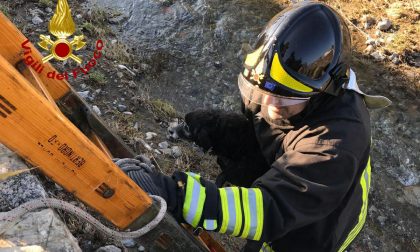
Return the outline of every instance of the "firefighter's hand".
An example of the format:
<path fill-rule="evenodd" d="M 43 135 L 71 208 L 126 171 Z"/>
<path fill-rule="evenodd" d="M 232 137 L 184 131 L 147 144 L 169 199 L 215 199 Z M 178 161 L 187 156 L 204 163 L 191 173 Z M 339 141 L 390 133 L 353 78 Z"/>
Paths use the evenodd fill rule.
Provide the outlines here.
<path fill-rule="evenodd" d="M 182 216 L 182 201 L 183 195 L 173 178 L 156 171 L 148 158 L 138 156 L 136 159 L 124 159 L 114 160 L 115 163 L 138 185 L 149 194 L 161 196 L 167 201 L 168 209 L 177 220 L 181 220 Z"/>

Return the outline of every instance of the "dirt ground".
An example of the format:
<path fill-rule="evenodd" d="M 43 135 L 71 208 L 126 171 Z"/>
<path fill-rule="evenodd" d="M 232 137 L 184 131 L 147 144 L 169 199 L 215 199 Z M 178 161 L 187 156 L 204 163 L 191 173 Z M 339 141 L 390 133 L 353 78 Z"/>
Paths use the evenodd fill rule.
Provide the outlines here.
<path fill-rule="evenodd" d="M 158 169 L 168 174 L 175 170 L 188 170 L 202 173 L 205 178 L 214 179 L 219 172 L 214 158 L 202 152 L 189 143 L 184 142 L 168 143 L 181 148 L 182 156 L 175 158 L 171 155 L 159 154 L 158 144 L 166 140 L 166 129 L 185 113 L 199 107 L 218 108 L 238 111 L 239 105 L 235 80 L 249 45 L 267 21 L 276 13 L 289 5 L 289 1 L 235 0 L 147 1 L 139 0 L 131 2 L 139 8 L 126 10 L 121 7 L 125 1 L 100 1 L 69 0 L 78 31 L 86 35 L 88 47 L 79 53 L 87 60 L 93 54 L 95 40 L 102 38 L 105 42 L 105 56 L 89 75 L 70 81 L 75 90 L 83 92 L 88 102 L 100 109 L 102 118 L 138 153 L 147 153 L 154 161 Z M 364 229 L 347 251 L 420 251 L 420 217 L 419 126 L 420 55 L 418 43 L 420 39 L 420 3 L 416 1 L 376 0 L 364 1 L 360 0 L 346 1 L 331 0 L 326 2 L 336 8 L 347 20 L 352 33 L 353 51 L 352 67 L 357 74 L 359 84 L 366 93 L 384 95 L 393 101 L 393 105 L 385 109 L 371 112 L 373 143 L 372 159 L 373 163 L 372 187 L 369 198 L 369 214 Z M 34 42 L 39 41 L 38 34 L 48 34 L 47 25 L 54 9 L 55 1 L 43 0 L 24 1 L 20 0 L 10 1 L 0 0 L 0 9 Z M 78 240 L 83 250 L 90 251 L 109 243 L 85 225 L 64 213 L 60 213 Z M 229 251 L 238 251 L 244 242 L 239 239 L 216 235 Z M 45 179 L 45 185 L 52 196 L 77 201 L 72 196 L 54 186 L 52 182 Z M 377 25 L 384 17 L 392 21 L 389 29 L 378 32 Z M 140 141 L 146 139 L 146 132 L 154 132 L 158 135 L 146 142 L 154 149 L 149 151 Z M 54 64 L 61 71 L 75 67 L 75 63 L 69 62 Z M 44 21 L 35 25 L 33 19 L 36 15 Z"/>

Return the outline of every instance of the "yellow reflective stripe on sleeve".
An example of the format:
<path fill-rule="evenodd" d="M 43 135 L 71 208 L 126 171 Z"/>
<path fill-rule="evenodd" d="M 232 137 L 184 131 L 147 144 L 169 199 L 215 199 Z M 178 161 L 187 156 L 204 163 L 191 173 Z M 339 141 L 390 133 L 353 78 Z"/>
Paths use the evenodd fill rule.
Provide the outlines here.
<path fill-rule="evenodd" d="M 358 222 L 355 227 L 351 230 L 346 239 L 340 248 L 338 252 L 341 252 L 345 250 L 360 232 L 365 222 L 367 214 L 368 206 L 368 195 L 370 187 L 371 174 L 370 157 L 369 157 L 367 165 L 361 177 L 360 182 L 362 189 L 362 198 L 363 202 L 360 214 L 359 215 Z"/>
<path fill-rule="evenodd" d="M 219 231 L 221 233 L 226 233 L 229 220 L 230 216 L 229 217 L 228 203 L 226 190 L 225 188 L 221 188 L 220 190 L 219 188 L 220 199 L 221 197 L 222 215 L 222 222 L 221 227 Z"/>
<path fill-rule="evenodd" d="M 262 193 L 260 189 L 254 189 L 256 194 L 256 198 L 257 216 L 257 226 L 255 234 L 255 236 L 251 239 L 259 241 L 261 238 L 263 228 L 264 220 L 264 215 L 263 200 Z"/>
<path fill-rule="evenodd" d="M 275 252 L 268 243 L 264 242 L 260 250 L 260 252 Z"/>
<path fill-rule="evenodd" d="M 244 212 L 244 227 L 241 236 L 243 238 L 255 240 L 259 240 L 261 237 L 263 225 L 263 209 L 262 194 L 260 189 L 256 188 L 247 189 L 245 188 L 241 188 L 242 196 L 242 205 Z"/>
<path fill-rule="evenodd" d="M 239 188 L 235 187 L 231 187 L 233 194 L 235 206 L 235 223 L 232 235 L 234 236 L 238 236 L 240 232 L 242 225 L 242 215 L 240 197 L 240 193 Z"/>
<path fill-rule="evenodd" d="M 217 229 L 217 220 L 209 219 L 205 219 L 203 222 L 203 228 L 210 231 Z"/>
<path fill-rule="evenodd" d="M 248 235 L 250 230 L 251 224 L 251 217 L 252 219 L 250 212 L 248 189 L 242 188 L 241 187 L 242 195 L 242 204 L 244 212 L 244 227 L 243 232 L 241 236 L 241 238 L 247 238 Z"/>
<path fill-rule="evenodd" d="M 186 194 L 183 206 L 183 216 L 186 222 L 193 226 L 193 227 L 197 227 L 202 215 L 205 199 L 206 198 L 205 189 L 193 176 L 188 174 L 186 189 Z"/>
<path fill-rule="evenodd" d="M 235 236 L 239 235 L 242 225 L 242 216 L 240 196 L 239 188 L 235 187 L 227 187 L 225 188 L 220 188 L 219 191 L 221 200 L 222 208 L 222 223 L 221 227 L 219 231 L 221 233 L 227 233 Z"/>
<path fill-rule="evenodd" d="M 288 74 L 281 64 L 277 53 L 275 53 L 271 67 L 270 71 L 270 75 L 274 80 L 287 87 L 294 90 L 302 92 L 311 92 L 314 90 L 298 81 Z"/>

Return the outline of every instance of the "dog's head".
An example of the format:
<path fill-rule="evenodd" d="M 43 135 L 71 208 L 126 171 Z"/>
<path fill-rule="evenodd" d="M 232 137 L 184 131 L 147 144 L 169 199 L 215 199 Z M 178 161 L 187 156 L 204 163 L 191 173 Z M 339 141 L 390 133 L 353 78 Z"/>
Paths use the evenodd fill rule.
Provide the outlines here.
<path fill-rule="evenodd" d="M 197 110 L 186 114 L 185 118 L 185 122 L 188 128 L 190 135 L 190 140 L 194 141 L 198 145 L 203 148 L 204 151 L 208 151 L 210 148 L 214 147 L 214 142 L 217 138 L 217 129 L 219 114 L 217 111 L 207 110 Z"/>

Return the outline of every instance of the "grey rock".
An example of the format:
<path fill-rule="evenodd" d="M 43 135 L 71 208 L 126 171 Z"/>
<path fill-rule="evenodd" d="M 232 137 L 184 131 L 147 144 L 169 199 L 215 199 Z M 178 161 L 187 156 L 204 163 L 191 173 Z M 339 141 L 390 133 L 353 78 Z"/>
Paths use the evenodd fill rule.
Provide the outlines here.
<path fill-rule="evenodd" d="M 133 127 L 137 132 L 139 129 L 139 122 L 135 122 L 134 126 Z"/>
<path fill-rule="evenodd" d="M 376 40 L 372 38 L 368 38 L 365 43 L 367 45 L 376 45 Z"/>
<path fill-rule="evenodd" d="M 46 251 L 81 251 L 76 240 L 64 224 L 51 209 L 45 209 L 43 210 L 30 212 L 21 217 L 17 222 L 8 227 L 1 236 L 0 245 L 5 243 L 12 248 L 10 251 L 36 251 L 31 249 L 35 249 L 40 246 Z M 15 208 L 24 203 L 34 199 L 47 197 L 47 194 L 39 181 L 35 176 L 28 172 L 24 172 L 19 175 L 0 181 L 0 212 L 6 211 Z M 0 144 L 0 174 L 24 169 L 28 168 L 25 163 L 12 152 Z M 0 222 L 0 231 L 2 224 Z"/>
<path fill-rule="evenodd" d="M 385 225 L 385 222 L 388 218 L 384 216 L 381 215 L 377 217 L 377 219 L 380 223 L 382 227 L 383 226 Z"/>
<path fill-rule="evenodd" d="M 166 155 L 172 155 L 172 149 L 170 148 L 162 148 L 164 149 L 160 149 L 161 152 Z"/>
<path fill-rule="evenodd" d="M 408 186 L 410 187 L 405 187 L 403 190 L 404 195 L 403 198 L 404 198 L 406 202 L 419 208 L 420 208 L 420 186 Z"/>
<path fill-rule="evenodd" d="M 149 140 L 150 140 L 157 136 L 158 135 L 154 132 L 147 132 L 146 134 L 146 138 L 144 139 Z"/>
<path fill-rule="evenodd" d="M 372 16 L 368 15 L 363 15 L 361 19 L 364 24 L 364 28 L 367 29 L 368 29 L 376 23 L 375 17 L 374 19 Z"/>
<path fill-rule="evenodd" d="M 174 158 L 178 158 L 182 156 L 182 151 L 180 147 L 178 146 L 174 146 L 170 149 L 172 149 L 172 154 Z"/>
<path fill-rule="evenodd" d="M 376 51 L 370 54 L 375 60 L 380 61 L 384 61 L 386 58 L 386 56 L 380 52 Z"/>
<path fill-rule="evenodd" d="M 81 90 L 82 89 L 86 89 L 87 87 L 87 85 L 83 83 L 80 85 Z"/>
<path fill-rule="evenodd" d="M 82 92 L 77 92 L 80 97 L 84 99 L 87 99 L 89 97 L 90 91 L 80 91 Z"/>
<path fill-rule="evenodd" d="M 366 52 L 364 53 L 370 54 L 374 52 L 375 48 L 374 46 L 370 44 L 371 45 L 368 45 L 364 51 Z"/>
<path fill-rule="evenodd" d="M 146 250 L 144 246 L 140 245 L 138 248 L 138 252 L 145 252 L 145 250 Z"/>
<path fill-rule="evenodd" d="M 164 149 L 169 148 L 169 143 L 166 141 L 159 143 L 158 145 L 160 149 Z"/>
<path fill-rule="evenodd" d="M 99 116 L 103 115 L 102 114 L 101 111 L 98 106 L 94 105 L 93 104 L 92 108 L 95 113 Z"/>
<path fill-rule="evenodd" d="M 160 155 L 162 154 L 162 152 L 156 149 L 153 150 L 155 154 Z"/>
<path fill-rule="evenodd" d="M 82 17 L 82 15 L 81 14 L 77 14 L 76 17 L 76 19 L 81 19 Z"/>
<path fill-rule="evenodd" d="M 119 112 L 123 112 L 127 110 L 127 106 L 123 105 L 124 104 L 119 104 L 117 107 L 117 108 Z"/>
<path fill-rule="evenodd" d="M 135 240 L 131 239 L 124 239 L 126 240 L 122 240 L 122 243 L 124 247 L 129 248 L 133 248 L 137 245 Z"/>
<path fill-rule="evenodd" d="M 52 8 L 48 7 L 44 9 L 46 10 L 45 11 L 49 13 L 53 12 L 52 11 Z"/>
<path fill-rule="evenodd" d="M 119 252 L 123 251 L 119 248 L 113 245 L 109 245 L 102 247 L 96 250 L 96 252 Z"/>
<path fill-rule="evenodd" d="M 133 113 L 129 111 L 126 111 L 122 113 L 125 115 L 133 115 Z"/>
<path fill-rule="evenodd" d="M 117 76 L 120 78 L 123 78 L 124 76 L 125 75 L 121 72 L 117 72 Z"/>
<path fill-rule="evenodd" d="M 43 20 L 38 16 L 34 16 L 32 19 L 32 23 L 35 25 L 37 25 L 43 23 Z"/>
<path fill-rule="evenodd" d="M 386 31 L 392 26 L 392 22 L 388 19 L 382 19 L 377 25 L 377 29 L 378 29 L 382 31 Z"/>

